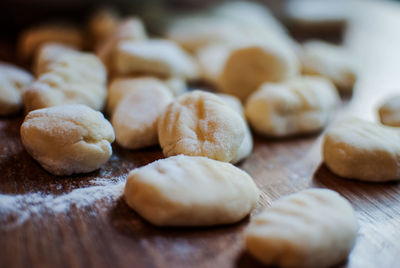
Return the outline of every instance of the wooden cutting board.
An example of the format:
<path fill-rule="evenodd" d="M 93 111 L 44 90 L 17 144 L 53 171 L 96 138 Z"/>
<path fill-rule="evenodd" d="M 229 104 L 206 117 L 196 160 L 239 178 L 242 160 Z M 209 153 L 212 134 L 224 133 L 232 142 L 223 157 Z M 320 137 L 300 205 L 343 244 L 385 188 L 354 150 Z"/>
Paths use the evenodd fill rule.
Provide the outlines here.
<path fill-rule="evenodd" d="M 114 154 L 108 163 L 98 171 L 89 174 L 69 177 L 55 177 L 45 172 L 24 150 L 20 142 L 19 128 L 23 119 L 22 115 L 11 118 L 0 118 L 0 267 L 224 267 L 256 267 L 260 264 L 243 251 L 243 231 L 249 222 L 248 218 L 236 224 L 209 228 L 157 228 L 144 221 L 119 198 L 124 180 L 131 169 L 141 166 L 163 157 L 159 147 L 138 151 L 128 151 L 114 145 Z M 360 227 L 356 244 L 345 267 L 400 267 L 400 185 L 396 183 L 377 184 L 356 182 L 340 178 L 331 173 L 321 162 L 320 148 L 323 132 L 314 135 L 284 139 L 266 139 L 255 135 L 255 146 L 253 154 L 239 166 L 252 175 L 262 192 L 261 200 L 253 214 L 257 214 L 261 209 L 277 198 L 306 188 L 317 187 L 329 188 L 337 191 L 350 200 L 356 211 Z M 400 93 L 400 7 L 395 3 L 364 3 L 356 12 L 345 39 L 345 44 L 360 60 L 362 71 L 351 100 L 344 99 L 333 121 L 352 116 L 356 116 L 376 121 L 376 107 L 382 100 L 394 93 Z"/>

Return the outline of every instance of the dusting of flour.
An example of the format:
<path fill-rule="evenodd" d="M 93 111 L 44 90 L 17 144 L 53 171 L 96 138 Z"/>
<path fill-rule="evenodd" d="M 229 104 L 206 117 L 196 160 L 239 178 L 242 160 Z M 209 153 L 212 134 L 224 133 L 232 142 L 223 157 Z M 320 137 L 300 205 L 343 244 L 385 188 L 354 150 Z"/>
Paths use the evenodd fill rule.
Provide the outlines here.
<path fill-rule="evenodd" d="M 83 209 L 88 208 L 106 209 L 122 195 L 126 177 L 125 176 L 115 179 L 98 178 L 90 181 L 90 186 L 73 190 L 66 194 L 59 195 L 45 194 L 40 192 L 14 195 L 10 194 L 0 194 L 0 230 L 9 229 L 19 226 L 32 217 L 39 217 L 45 213 L 50 214 L 58 214 L 67 213 L 73 208 Z"/>

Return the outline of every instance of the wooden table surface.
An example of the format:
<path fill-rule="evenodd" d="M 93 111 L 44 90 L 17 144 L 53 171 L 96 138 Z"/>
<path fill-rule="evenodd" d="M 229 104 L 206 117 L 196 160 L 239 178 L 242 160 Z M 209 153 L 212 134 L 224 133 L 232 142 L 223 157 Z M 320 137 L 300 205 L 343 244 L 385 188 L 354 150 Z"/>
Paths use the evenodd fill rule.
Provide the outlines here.
<path fill-rule="evenodd" d="M 156 228 L 146 222 L 126 205 L 119 195 L 128 172 L 132 169 L 146 164 L 163 157 L 159 147 L 138 151 L 128 151 L 114 145 L 114 154 L 108 163 L 98 171 L 85 175 L 66 177 L 56 177 L 47 173 L 26 153 L 21 144 L 19 130 L 23 115 L 0 119 L 0 267 L 229 267 L 256 267 L 260 264 L 243 251 L 243 231 L 249 221 L 249 217 L 237 224 L 210 228 Z M 396 183 L 375 184 L 350 181 L 335 176 L 321 162 L 320 148 L 322 132 L 315 135 L 284 139 L 266 139 L 255 135 L 255 146 L 253 154 L 239 166 L 250 173 L 263 193 L 253 216 L 278 197 L 312 187 L 321 187 L 336 190 L 348 199 L 355 208 L 360 227 L 356 244 L 345 267 L 363 268 L 374 267 L 400 267 L 400 185 Z M 354 116 L 376 121 L 376 107 L 382 100 L 396 92 L 400 93 L 400 7 L 394 3 L 368 3 L 355 13 L 343 43 L 360 59 L 361 73 L 352 98 L 344 101 L 337 111 L 333 122 L 345 117 Z M 82 194 L 87 195 L 88 201 L 82 205 Z"/>

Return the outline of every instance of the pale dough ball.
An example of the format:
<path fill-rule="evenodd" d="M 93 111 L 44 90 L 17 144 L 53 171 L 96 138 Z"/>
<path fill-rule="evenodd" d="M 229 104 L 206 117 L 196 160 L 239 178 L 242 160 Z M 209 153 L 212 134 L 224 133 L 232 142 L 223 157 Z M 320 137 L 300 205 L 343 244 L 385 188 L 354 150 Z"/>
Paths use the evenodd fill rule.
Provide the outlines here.
<path fill-rule="evenodd" d="M 400 96 L 393 96 L 393 97 L 387 100 L 379 109 L 379 114 L 381 123 L 390 126 L 400 127 Z"/>
<path fill-rule="evenodd" d="M 187 84 L 185 79 L 181 77 L 175 76 L 173 76 L 162 80 L 163 82 L 168 88 L 174 96 L 178 96 L 186 92 L 187 90 Z"/>
<path fill-rule="evenodd" d="M 167 88 L 172 93 L 178 92 L 182 90 L 181 85 L 174 85 L 175 81 L 163 80 L 159 79 L 155 77 L 143 76 L 144 77 L 128 78 L 117 78 L 112 81 L 109 86 L 107 96 L 107 112 L 111 115 L 114 111 L 119 102 L 131 91 L 135 90 L 146 91 L 152 88 L 157 88 L 160 90 L 159 88 Z M 171 88 L 175 86 L 177 88 Z M 169 79 L 174 79 L 173 77 Z"/>
<path fill-rule="evenodd" d="M 124 96 L 118 104 L 112 116 L 112 124 L 114 128 L 116 136 L 116 140 L 118 144 L 125 148 L 132 149 L 137 149 L 158 144 L 157 127 L 157 120 L 166 107 L 173 99 L 173 95 L 165 86 L 155 83 L 153 87 L 149 87 L 145 89 L 138 87 L 131 90 Z"/>
<path fill-rule="evenodd" d="M 179 76 L 191 80 L 197 79 L 199 75 L 199 69 L 197 64 L 194 59 L 175 43 L 168 40 L 154 39 L 139 42 L 125 41 L 120 43 L 116 49 L 115 64 L 115 70 L 118 75 L 137 74 L 148 74 L 167 77 L 174 76 Z"/>
<path fill-rule="evenodd" d="M 323 149 L 323 158 L 325 163 L 332 172 L 344 178 L 375 182 L 383 182 L 387 181 L 400 180 L 400 130 L 397 128 L 384 126 L 379 124 L 356 119 L 347 119 L 332 127 L 325 135 L 322 147 Z"/>
<path fill-rule="evenodd" d="M 22 33 L 18 41 L 18 53 L 21 59 L 28 60 L 35 54 L 37 49 L 44 43 L 53 42 L 60 43 L 73 46 L 74 47 L 81 48 L 84 42 L 82 32 L 77 28 L 72 26 L 59 24 L 47 24 L 49 25 L 44 25 L 33 27 L 29 29 Z"/>
<path fill-rule="evenodd" d="M 233 95 L 244 101 L 245 101 L 250 94 L 255 91 L 265 82 L 279 82 L 290 78 L 298 74 L 300 69 L 297 57 L 293 50 L 286 46 L 276 39 L 272 39 L 267 42 L 263 41 L 246 41 L 224 45 L 218 44 L 205 48 L 198 52 L 197 56 L 201 69 L 204 78 L 216 86 L 221 92 Z"/>
<path fill-rule="evenodd" d="M 44 73 L 48 71 L 48 67 L 59 58 L 63 55 L 67 53 L 76 54 L 77 52 L 73 47 L 58 43 L 46 43 L 41 45 L 36 54 L 35 54 L 33 66 L 34 72 L 37 77 Z"/>
<path fill-rule="evenodd" d="M 14 113 L 18 111 L 22 108 L 22 95 L 26 88 L 32 83 L 33 79 L 32 75 L 26 71 L 18 67 L 11 64 L 0 62 L 0 115 L 8 115 Z"/>
<path fill-rule="evenodd" d="M 248 174 L 231 164 L 213 160 L 208 158 L 179 155 L 156 161 L 146 166 L 131 171 L 126 184 L 124 196 L 127 204 L 152 224 L 160 226 L 205 226 L 234 223 L 241 220 L 252 211 L 256 204 L 259 196 L 258 188 Z"/>
<path fill-rule="evenodd" d="M 176 42 L 186 50 L 191 52 L 195 52 L 202 48 L 215 43 L 226 43 L 244 36 L 238 27 L 220 17 L 218 17 L 201 14 L 202 15 L 196 15 L 180 17 L 175 19 L 167 26 L 166 35 L 167 38 Z"/>
<path fill-rule="evenodd" d="M 83 105 L 67 105 L 42 109 L 30 112 L 26 117 L 21 127 L 21 136 L 22 142 L 25 148 L 32 157 L 39 162 L 41 166 L 49 172 L 55 175 L 70 175 L 76 173 L 85 173 L 93 171 L 99 168 L 108 161 L 112 153 L 111 143 L 114 141 L 114 133 L 111 124 L 105 119 L 101 113 Z"/>
<path fill-rule="evenodd" d="M 251 153 L 253 149 L 253 140 L 251 132 L 246 121 L 246 129 L 244 138 L 242 143 L 235 158 L 230 162 L 235 163 L 236 163 L 248 157 Z M 243 117 L 245 121 L 245 117 L 243 107 L 239 99 L 231 95 L 225 94 L 217 94 L 225 103 Z"/>
<path fill-rule="evenodd" d="M 246 249 L 261 262 L 267 266 L 318 268 L 331 267 L 345 260 L 354 246 L 357 230 L 357 223 L 353 209 L 347 200 L 334 191 L 323 189 L 310 189 L 281 198 L 251 220 L 245 234 Z"/>
<path fill-rule="evenodd" d="M 98 56 L 108 68 L 109 72 L 114 71 L 114 61 L 116 49 L 120 42 L 128 40 L 133 41 L 138 41 L 148 39 L 147 34 L 144 26 L 142 21 L 138 18 L 134 17 L 130 17 L 120 22 L 113 31 L 112 34 L 108 35 L 99 45 L 96 49 L 96 53 Z"/>
<path fill-rule="evenodd" d="M 94 55 L 90 53 L 85 53 L 76 51 L 75 53 L 65 53 L 47 66 L 47 71 L 41 74 L 37 80 L 30 86 L 23 96 L 24 105 L 27 112 L 37 109 L 67 104 L 84 104 L 96 110 L 101 110 L 104 104 L 106 97 L 106 82 L 107 74 L 104 66 L 100 60 Z"/>
<path fill-rule="evenodd" d="M 159 119 L 158 124 L 158 131 L 159 141 L 165 156 L 169 156 L 181 154 L 196 156 L 205 156 L 212 159 L 228 162 L 232 161 L 236 156 L 245 136 L 246 126 L 242 117 L 228 106 L 218 97 L 211 93 L 199 91 L 193 91 L 179 96 L 176 100 L 169 105 Z"/>
<path fill-rule="evenodd" d="M 319 75 L 323 76 L 329 79 L 337 86 L 340 91 L 351 92 L 356 81 L 357 75 L 357 68 L 355 60 L 344 48 L 321 41 L 310 41 L 303 44 L 303 48 L 300 57 L 302 65 L 302 70 L 304 74 Z"/>
<path fill-rule="evenodd" d="M 98 44 L 104 40 L 113 33 L 113 32 L 117 27 L 120 21 L 120 17 L 118 15 L 116 11 L 110 8 L 100 8 L 93 13 L 89 19 L 87 27 L 89 33 L 91 37 L 92 42 L 94 42 L 94 48 Z"/>
<path fill-rule="evenodd" d="M 302 77 L 297 77 L 282 83 L 266 83 L 260 89 L 250 96 L 245 105 L 246 115 L 251 125 L 258 133 L 269 136 L 281 137 L 285 136 L 315 132 L 323 128 L 327 123 L 336 105 L 339 101 L 339 97 L 336 89 L 330 81 L 321 77 L 306 76 Z"/>
<path fill-rule="evenodd" d="M 290 0 L 287 4 L 285 9 L 289 20 L 295 27 L 299 27 L 306 30 L 325 31 L 340 30 L 344 26 L 345 26 L 351 15 L 351 11 L 350 7 L 353 3 L 350 1 L 327 1 L 325 2 L 317 0 L 304 0 L 300 1 L 294 0 Z"/>

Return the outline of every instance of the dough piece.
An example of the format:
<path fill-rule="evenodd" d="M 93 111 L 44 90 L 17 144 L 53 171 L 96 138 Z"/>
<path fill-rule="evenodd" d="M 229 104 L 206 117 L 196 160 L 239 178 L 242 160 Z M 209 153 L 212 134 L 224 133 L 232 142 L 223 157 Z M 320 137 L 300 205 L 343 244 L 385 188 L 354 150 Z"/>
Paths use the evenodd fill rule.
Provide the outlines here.
<path fill-rule="evenodd" d="M 400 127 L 400 96 L 393 96 L 393 97 L 387 100 L 379 109 L 379 114 L 381 123 L 390 126 Z"/>
<path fill-rule="evenodd" d="M 271 42 L 242 42 L 234 44 L 224 45 L 216 45 L 205 49 L 199 52 L 198 56 L 200 65 L 205 78 L 215 85 L 218 89 L 225 93 L 233 95 L 244 101 L 249 95 L 260 87 L 265 82 L 279 82 L 291 78 L 299 73 L 299 64 L 296 56 L 294 52 L 286 46 L 284 46 L 278 41 L 269 40 Z"/>
<path fill-rule="evenodd" d="M 168 88 L 174 96 L 178 96 L 186 92 L 187 90 L 187 85 L 185 79 L 181 77 L 173 76 L 163 80 L 163 82 Z"/>
<path fill-rule="evenodd" d="M 232 161 L 236 156 L 245 136 L 246 126 L 242 117 L 228 106 L 218 97 L 211 93 L 196 90 L 179 96 L 174 102 L 169 105 L 159 119 L 158 124 L 158 131 L 159 141 L 165 156 L 169 156 L 181 154 L 196 156 L 204 156 L 209 158 L 226 162 Z"/>
<path fill-rule="evenodd" d="M 17 67 L 11 64 L 5 63 L 0 62 L 0 115 L 8 115 L 14 113 L 18 111 L 22 108 L 22 95 L 27 86 L 28 86 L 32 83 L 33 79 L 32 75 L 24 70 Z"/>
<path fill-rule="evenodd" d="M 177 45 L 171 41 L 158 39 L 149 40 L 140 42 L 124 41 L 119 44 L 116 52 L 115 65 L 116 73 L 120 75 L 135 74 L 148 74 L 167 77 L 172 76 L 180 76 L 193 81 L 199 77 L 199 69 L 194 59 Z"/>
<path fill-rule="evenodd" d="M 247 117 L 254 130 L 263 135 L 280 137 L 298 134 L 311 133 L 322 129 L 327 123 L 335 106 L 339 101 L 339 97 L 336 89 L 330 81 L 321 77 L 305 76 L 295 78 L 279 84 L 269 83 L 264 84 L 259 90 L 250 96 L 245 106 Z"/>
<path fill-rule="evenodd" d="M 145 91 L 151 88 L 168 88 L 172 94 L 174 90 L 181 90 L 179 89 L 171 89 L 174 85 L 171 84 L 171 81 L 167 80 L 161 80 L 155 77 L 143 76 L 145 77 L 129 78 L 117 78 L 112 81 L 109 86 L 107 98 L 107 111 L 111 116 L 119 103 L 130 91 L 137 90 Z"/>
<path fill-rule="evenodd" d="M 36 51 L 42 44 L 50 42 L 62 43 L 63 44 L 70 45 L 77 48 L 82 48 L 84 42 L 83 37 L 81 31 L 77 28 L 72 26 L 59 24 L 50 24 L 46 25 L 43 25 L 31 28 L 26 31 L 22 33 L 18 41 L 18 53 L 21 59 L 28 60 L 36 53 Z"/>
<path fill-rule="evenodd" d="M 104 40 L 100 43 L 98 48 L 96 49 L 96 53 L 98 56 L 108 68 L 110 72 L 114 70 L 114 61 L 116 50 L 120 42 L 128 40 L 133 41 L 139 41 L 147 39 L 147 34 L 144 26 L 141 20 L 135 17 L 131 17 L 120 22 L 111 34 Z"/>
<path fill-rule="evenodd" d="M 65 45 L 57 43 L 46 43 L 41 46 L 40 47 L 34 58 L 34 62 L 33 66 L 34 72 L 36 76 L 38 76 L 50 70 L 48 68 L 50 64 L 56 61 L 60 56 L 65 54 L 68 53 L 75 54 L 80 53 L 70 46 Z"/>
<path fill-rule="evenodd" d="M 289 45 L 293 42 L 282 25 L 276 20 L 265 6 L 254 3 L 246 2 L 234 1 L 232 2 L 225 2 L 218 5 L 208 12 L 204 13 L 191 14 L 186 16 L 181 16 L 173 20 L 167 27 L 166 34 L 167 38 L 172 40 L 178 43 L 185 49 L 191 52 L 196 52 L 205 47 L 216 44 L 223 44 L 245 40 L 253 39 L 260 40 L 269 40 L 272 38 L 278 38 Z"/>
<path fill-rule="evenodd" d="M 323 76 L 329 79 L 337 86 L 340 91 L 347 92 L 351 92 L 355 83 L 357 75 L 355 61 L 349 53 L 344 48 L 321 41 L 309 41 L 304 44 L 300 57 L 302 65 L 302 70 L 304 74 L 319 75 Z"/>
<path fill-rule="evenodd" d="M 105 119 L 101 113 L 83 105 L 67 105 L 42 109 L 30 112 L 26 117 L 21 127 L 21 136 L 22 142 L 25 148 L 32 157 L 39 162 L 41 166 L 49 172 L 55 175 L 70 175 L 76 173 L 85 173 L 93 171 L 99 168 L 108 161 L 112 153 L 111 143 L 114 141 L 114 133 L 111 124 Z"/>
<path fill-rule="evenodd" d="M 399 129 L 357 119 L 349 119 L 339 123 L 331 128 L 326 134 L 323 143 L 323 157 L 325 163 L 333 173 L 345 178 L 373 182 L 383 182 L 387 181 L 400 180 L 400 131 Z"/>
<path fill-rule="evenodd" d="M 330 1 L 324 2 L 317 0 L 302 0 L 304 1 L 290 0 L 287 4 L 285 9 L 289 20 L 295 27 L 307 30 L 324 31 L 340 30 L 345 26 L 350 17 L 349 1 L 336 1 L 332 2 Z"/>
<path fill-rule="evenodd" d="M 258 188 L 248 174 L 232 165 L 202 157 L 196 157 L 181 155 L 159 160 L 148 165 L 131 171 L 126 182 L 124 197 L 128 205 L 140 214 L 144 218 L 153 224 L 159 226 L 205 226 L 234 223 L 241 220 L 252 211 L 256 204 L 259 196 Z"/>
<path fill-rule="evenodd" d="M 113 32 L 118 26 L 120 19 L 116 11 L 110 8 L 102 8 L 95 11 L 91 16 L 88 22 L 88 30 L 91 37 L 92 43 L 93 41 L 95 47 L 103 41 L 109 36 L 110 36 Z"/>
<path fill-rule="evenodd" d="M 116 140 L 118 144 L 125 148 L 132 149 L 137 149 L 158 144 L 157 127 L 157 120 L 168 104 L 173 101 L 173 96 L 167 87 L 156 81 L 153 86 L 147 88 L 135 87 L 130 90 L 118 104 L 112 116 L 112 122 L 116 135 Z"/>
<path fill-rule="evenodd" d="M 216 43 L 227 43 L 234 40 L 238 40 L 239 38 L 243 38 L 244 33 L 237 27 L 230 22 L 219 17 L 204 15 L 194 15 L 190 16 L 180 17 L 172 21 L 168 26 L 166 33 L 167 38 L 176 42 L 186 50 L 193 53 L 198 51 L 200 49 Z"/>
<path fill-rule="evenodd" d="M 106 71 L 100 60 L 94 55 L 90 53 L 81 53 L 77 51 L 74 53 L 67 53 L 62 55 L 47 67 L 48 71 L 39 76 L 39 77 L 24 94 L 23 99 L 26 111 L 28 112 L 36 109 L 67 104 L 84 104 L 96 110 L 101 110 L 104 104 L 106 97 Z"/>
<path fill-rule="evenodd" d="M 260 214 L 252 218 L 245 234 L 246 249 L 254 256 L 264 264 L 269 266 L 318 268 L 331 267 L 345 260 L 353 247 L 358 229 L 354 211 L 348 201 L 337 193 L 326 189 L 310 189 L 281 198 Z"/>
<path fill-rule="evenodd" d="M 251 132 L 246 122 L 246 129 L 244 138 L 242 143 L 235 158 L 230 162 L 235 163 L 236 163 L 241 161 L 246 158 L 250 155 L 253 149 L 253 140 Z M 225 94 L 217 94 L 226 104 L 242 116 L 245 121 L 245 116 L 244 114 L 243 107 L 239 99 L 231 95 Z"/>

